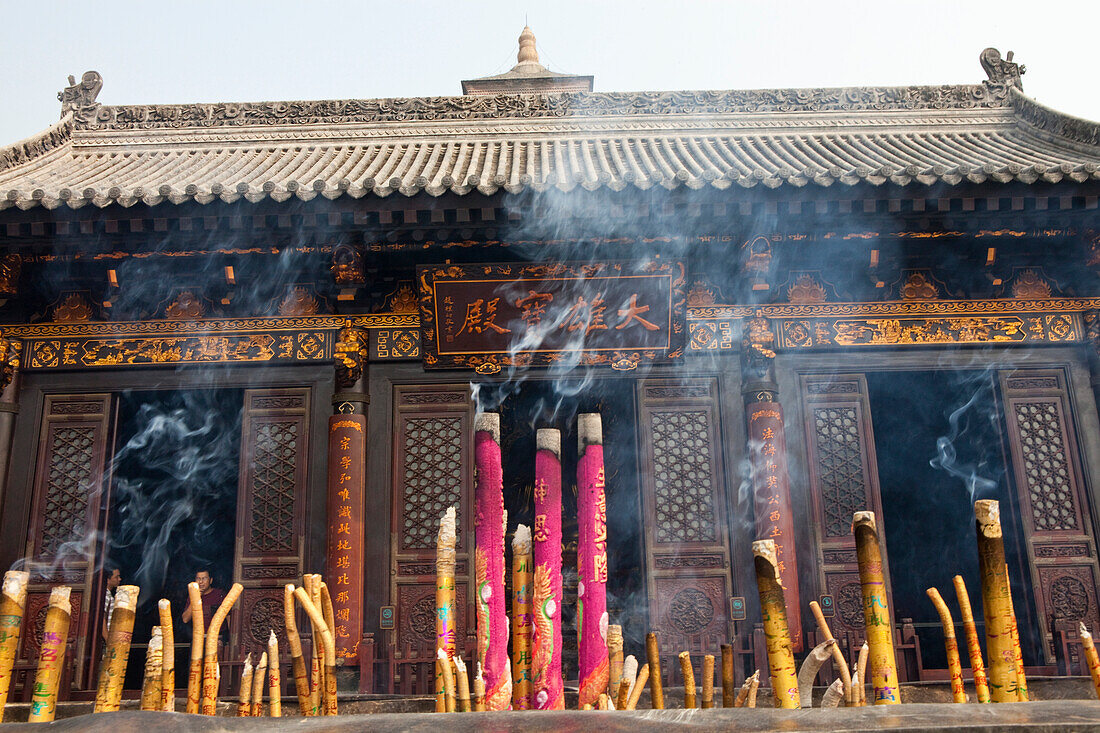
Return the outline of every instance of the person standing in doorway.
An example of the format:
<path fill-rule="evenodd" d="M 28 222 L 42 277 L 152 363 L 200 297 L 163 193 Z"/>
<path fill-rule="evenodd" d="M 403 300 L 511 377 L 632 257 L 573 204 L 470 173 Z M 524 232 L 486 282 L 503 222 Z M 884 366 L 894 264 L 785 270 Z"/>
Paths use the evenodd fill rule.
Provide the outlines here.
<path fill-rule="evenodd" d="M 120 568 L 116 565 L 106 565 L 104 573 L 106 578 L 105 591 L 104 611 L 102 619 L 101 631 L 101 635 L 104 640 L 107 640 L 108 631 L 115 604 L 115 592 L 119 585 L 121 580 Z"/>
<path fill-rule="evenodd" d="M 204 622 L 208 623 L 214 612 L 220 606 L 227 592 L 214 586 L 214 578 L 208 568 L 202 568 L 196 572 L 194 583 L 198 584 L 201 595 Z M 189 601 L 181 616 L 184 623 L 190 624 L 192 617 L 192 609 Z"/>

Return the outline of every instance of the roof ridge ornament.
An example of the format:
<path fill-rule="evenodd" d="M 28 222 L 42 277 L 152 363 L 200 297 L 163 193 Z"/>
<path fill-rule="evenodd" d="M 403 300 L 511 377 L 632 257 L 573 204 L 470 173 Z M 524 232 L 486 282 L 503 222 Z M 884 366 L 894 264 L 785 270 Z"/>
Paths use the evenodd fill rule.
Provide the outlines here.
<path fill-rule="evenodd" d="M 1021 77 L 1026 71 L 1025 65 L 1013 63 L 1014 51 L 1009 51 L 1003 60 L 998 49 L 990 47 L 983 50 L 980 55 L 980 62 L 988 77 L 987 84 L 1004 84 L 1013 86 L 1022 91 L 1022 81 Z"/>
<path fill-rule="evenodd" d="M 94 118 L 95 112 L 99 106 L 96 99 L 103 86 L 103 78 L 97 71 L 89 70 L 83 74 L 79 84 L 71 74 L 68 78 L 69 86 L 57 94 L 57 98 L 62 104 L 61 118 L 64 118 L 67 114 L 72 113 L 75 120 L 87 122 Z"/>
<path fill-rule="evenodd" d="M 525 26 L 519 37 L 519 49 L 517 55 L 517 66 L 529 63 L 541 66 L 537 50 L 535 35 L 528 25 Z"/>

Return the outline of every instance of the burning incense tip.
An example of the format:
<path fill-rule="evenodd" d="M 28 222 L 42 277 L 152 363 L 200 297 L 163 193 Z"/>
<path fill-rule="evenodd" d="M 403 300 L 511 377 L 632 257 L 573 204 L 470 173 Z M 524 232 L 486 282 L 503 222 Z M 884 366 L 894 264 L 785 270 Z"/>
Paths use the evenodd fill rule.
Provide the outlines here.
<path fill-rule="evenodd" d="M 999 502 L 995 500 L 979 500 L 974 503 L 974 510 L 978 525 L 981 532 L 985 537 L 992 538 L 998 538 L 1002 537 L 1002 531 L 999 513 Z"/>
<path fill-rule="evenodd" d="M 440 521 L 439 537 L 439 541 L 448 544 L 453 544 L 456 540 L 456 508 L 451 505 L 445 512 Z"/>
<path fill-rule="evenodd" d="M 71 615 L 71 600 L 70 602 L 71 587 L 67 586 L 58 586 L 52 588 L 48 602 L 49 606 L 61 609 L 66 613 Z"/>
<path fill-rule="evenodd" d="M 778 584 L 782 585 L 781 577 L 778 569 L 777 548 L 774 540 L 767 539 L 752 542 L 752 550 L 755 557 L 768 563 L 773 570 L 775 579 Z"/>
<path fill-rule="evenodd" d="M 489 432 L 494 442 L 500 444 L 500 414 L 487 412 L 476 415 L 474 423 L 475 432 Z"/>
<path fill-rule="evenodd" d="M 134 612 L 136 607 L 139 590 L 138 586 L 126 585 L 121 585 L 116 589 L 115 598 L 115 609 L 126 609 Z"/>
<path fill-rule="evenodd" d="M 561 433 L 558 429 L 553 429 L 543 428 L 536 431 L 536 450 L 546 450 L 552 452 L 560 461 L 561 451 Z"/>
<path fill-rule="evenodd" d="M 860 511 L 854 513 L 853 518 L 852 527 L 853 531 L 858 527 L 867 527 L 872 531 L 877 532 L 877 526 L 874 512 L 870 511 Z"/>
<path fill-rule="evenodd" d="M 25 602 L 27 586 L 30 578 L 30 573 L 27 571 L 9 571 L 5 573 L 2 586 L 2 593 L 17 603 L 21 605 Z"/>
<path fill-rule="evenodd" d="M 602 446 L 603 439 L 602 420 L 600 413 L 584 413 L 579 415 L 577 424 L 579 453 L 583 455 L 585 449 L 589 446 L 597 445 Z"/>
<path fill-rule="evenodd" d="M 520 554 L 529 554 L 532 549 L 532 537 L 530 528 L 527 525 L 519 524 L 516 529 L 512 541 L 513 552 Z"/>

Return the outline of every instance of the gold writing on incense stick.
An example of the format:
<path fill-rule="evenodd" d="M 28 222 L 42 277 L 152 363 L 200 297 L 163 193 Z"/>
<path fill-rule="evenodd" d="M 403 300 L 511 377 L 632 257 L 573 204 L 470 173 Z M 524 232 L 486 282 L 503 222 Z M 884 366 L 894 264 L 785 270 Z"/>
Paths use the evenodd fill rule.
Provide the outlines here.
<path fill-rule="evenodd" d="M 605 476 L 604 469 L 601 465 L 596 478 L 597 500 L 595 522 L 595 540 L 594 573 L 596 582 L 606 583 L 608 573 L 606 547 L 607 549 L 606 516 Z"/>

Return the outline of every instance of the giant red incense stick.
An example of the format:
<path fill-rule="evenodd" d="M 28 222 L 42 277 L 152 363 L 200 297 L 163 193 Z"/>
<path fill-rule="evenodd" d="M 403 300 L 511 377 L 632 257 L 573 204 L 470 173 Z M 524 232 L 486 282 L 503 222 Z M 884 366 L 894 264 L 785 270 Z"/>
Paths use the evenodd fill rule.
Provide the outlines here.
<path fill-rule="evenodd" d="M 532 673 L 534 707 L 545 710 L 564 709 L 564 690 L 561 668 L 562 643 L 561 610 L 563 596 L 561 567 L 562 553 L 561 434 L 557 429 L 539 429 L 536 436 L 535 481 L 534 489 L 535 521 L 533 534 L 534 544 L 534 598 L 533 603 L 534 631 L 531 669 Z"/>
<path fill-rule="evenodd" d="M 607 642 L 608 615 L 606 607 L 607 553 L 605 482 L 601 416 L 596 413 L 581 414 L 578 419 L 578 476 L 577 485 L 578 557 L 579 679 L 579 704 L 595 704 L 600 693 L 606 691 L 609 677 L 609 664 Z"/>
<path fill-rule="evenodd" d="M 507 600 L 504 587 L 504 543 L 505 525 L 500 440 L 500 417 L 494 413 L 483 413 L 477 416 L 475 423 L 476 506 L 475 555 L 478 657 L 481 663 L 486 689 L 486 710 L 508 710 L 511 703 L 511 680 L 508 653 L 509 631 Z"/>

